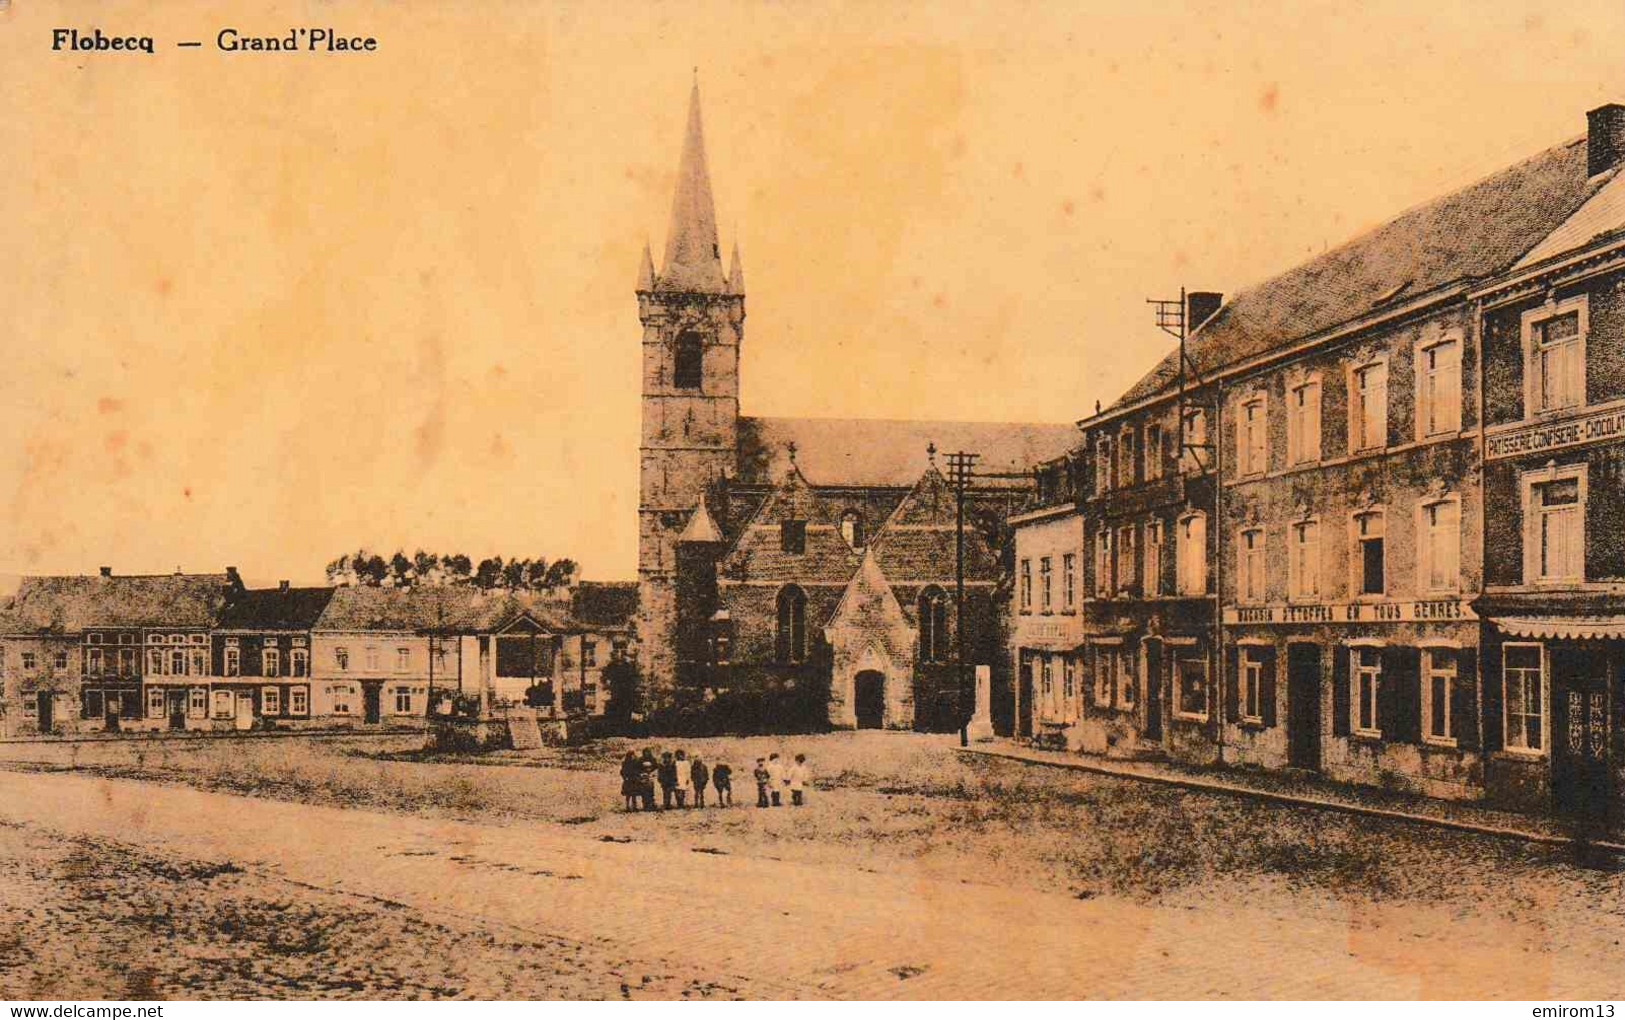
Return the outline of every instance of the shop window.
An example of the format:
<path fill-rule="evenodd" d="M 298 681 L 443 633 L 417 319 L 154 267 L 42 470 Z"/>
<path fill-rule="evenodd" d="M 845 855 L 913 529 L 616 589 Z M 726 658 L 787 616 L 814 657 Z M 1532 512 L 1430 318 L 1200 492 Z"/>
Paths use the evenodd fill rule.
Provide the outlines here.
<path fill-rule="evenodd" d="M 1451 746 L 1455 745 L 1453 710 L 1455 687 L 1458 681 L 1457 650 L 1449 648 L 1423 648 L 1422 653 L 1421 703 L 1424 726 L 1423 737 L 1429 743 Z"/>
<path fill-rule="evenodd" d="M 1381 737 L 1379 708 L 1382 677 L 1381 649 L 1372 645 L 1350 648 L 1353 713 L 1352 728 L 1356 734 L 1369 737 Z"/>
<path fill-rule="evenodd" d="M 1545 719 L 1546 687 L 1544 663 L 1544 647 L 1539 644 L 1510 644 L 1503 645 L 1503 700 L 1504 746 L 1511 751 L 1533 754 L 1545 753 Z"/>
<path fill-rule="evenodd" d="M 1208 664 L 1206 656 L 1199 654 L 1194 648 L 1189 651 L 1180 653 L 1176 661 L 1176 696 L 1175 713 L 1183 717 L 1195 720 L 1206 720 L 1208 713 Z"/>

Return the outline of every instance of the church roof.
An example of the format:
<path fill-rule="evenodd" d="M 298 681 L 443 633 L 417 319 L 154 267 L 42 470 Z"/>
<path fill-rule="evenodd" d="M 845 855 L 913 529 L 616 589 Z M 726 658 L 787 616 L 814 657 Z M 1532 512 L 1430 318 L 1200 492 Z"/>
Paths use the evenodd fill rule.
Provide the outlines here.
<path fill-rule="evenodd" d="M 664 263 L 653 289 L 664 292 L 724 294 L 728 292 L 728 284 L 723 274 L 715 212 L 705 152 L 697 81 L 691 92 L 687 125 L 678 171 Z"/>
<path fill-rule="evenodd" d="M 893 584 L 915 584 L 923 582 L 951 582 L 956 574 L 957 504 L 953 491 L 946 479 L 933 467 L 922 476 L 915 487 L 897 508 L 873 542 L 871 555 Z M 999 576 L 998 558 L 973 519 L 967 519 L 965 530 L 965 575 L 968 580 L 991 580 Z"/>
<path fill-rule="evenodd" d="M 1237 295 L 1193 334 L 1187 345 L 1190 358 L 1204 375 L 1370 315 L 1389 303 L 1397 304 L 1505 270 L 1560 225 L 1596 192 L 1605 178 L 1588 178 L 1586 142 L 1583 138 L 1536 155 L 1468 187 L 1418 207 L 1334 249 Z M 1178 354 L 1175 350 L 1112 405 L 1111 410 L 1138 403 L 1170 388 L 1177 378 Z"/>
<path fill-rule="evenodd" d="M 1031 467 L 1063 454 L 1081 438 L 1075 425 L 1008 423 L 759 417 L 742 417 L 739 422 L 739 481 L 746 483 L 770 483 L 782 478 L 787 464 L 789 443 L 796 443 L 796 465 L 817 486 L 872 486 L 913 487 L 929 464 L 928 447 L 934 445 L 942 458 L 950 451 L 962 450 L 982 454 L 976 470 L 985 475 L 1006 475 L 1013 484 L 1028 485 Z M 978 486 L 1000 480 L 979 477 Z"/>

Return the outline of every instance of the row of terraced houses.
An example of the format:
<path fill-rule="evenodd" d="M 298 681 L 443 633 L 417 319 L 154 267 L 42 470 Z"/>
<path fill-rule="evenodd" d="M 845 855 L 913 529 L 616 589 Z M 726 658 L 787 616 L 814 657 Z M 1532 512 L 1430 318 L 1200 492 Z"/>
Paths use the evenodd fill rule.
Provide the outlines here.
<path fill-rule="evenodd" d="M 1019 737 L 1094 754 L 1163 756 L 1181 762 L 1308 770 L 1341 781 L 1590 816 L 1616 809 L 1625 783 L 1625 181 L 1625 107 L 1610 104 L 1588 114 L 1588 134 L 1419 208 L 1231 299 L 1191 294 L 1182 308 L 1189 339 L 1109 407 L 1082 421 L 1079 447 L 1038 470 L 1038 503 L 1018 514 L 1011 628 L 1012 704 L 1001 713 Z"/>
<path fill-rule="evenodd" d="M 581 583 L 555 596 L 533 596 L 456 587 L 246 587 L 234 567 L 220 574 L 120 575 L 105 566 L 97 576 L 33 576 L 23 578 L 15 595 L 0 609 L 0 728 L 4 736 L 111 731 L 292 729 L 357 726 L 421 725 L 426 716 L 524 703 L 550 717 L 603 713 L 607 703 L 604 667 L 632 656 L 631 622 L 637 593 L 634 585 Z"/>

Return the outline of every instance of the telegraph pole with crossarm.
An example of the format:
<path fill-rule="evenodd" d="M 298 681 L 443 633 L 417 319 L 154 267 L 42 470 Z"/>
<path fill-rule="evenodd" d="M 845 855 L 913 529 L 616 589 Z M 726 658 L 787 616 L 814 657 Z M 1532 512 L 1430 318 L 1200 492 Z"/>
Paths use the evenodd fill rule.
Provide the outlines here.
<path fill-rule="evenodd" d="M 965 492 L 974 474 L 974 465 L 980 458 L 980 454 L 960 451 L 947 454 L 949 465 L 949 478 L 955 489 L 956 501 L 956 615 L 954 640 L 956 671 L 961 711 L 966 688 L 964 641 L 964 558 Z M 961 746 L 968 746 L 968 717 L 962 714 L 960 732 Z"/>

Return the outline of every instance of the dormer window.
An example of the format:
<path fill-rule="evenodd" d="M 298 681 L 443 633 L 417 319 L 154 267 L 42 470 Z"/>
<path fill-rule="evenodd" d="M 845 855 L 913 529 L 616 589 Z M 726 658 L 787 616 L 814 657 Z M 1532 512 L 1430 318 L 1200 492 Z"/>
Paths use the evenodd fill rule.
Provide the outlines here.
<path fill-rule="evenodd" d="M 840 522 L 840 533 L 850 548 L 857 549 L 863 548 L 864 543 L 864 537 L 861 519 L 855 511 L 849 510 L 842 514 Z"/>
<path fill-rule="evenodd" d="M 788 554 L 800 555 L 806 552 L 806 520 L 786 520 L 781 523 L 781 551 Z"/>

